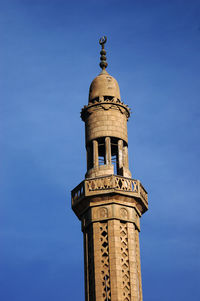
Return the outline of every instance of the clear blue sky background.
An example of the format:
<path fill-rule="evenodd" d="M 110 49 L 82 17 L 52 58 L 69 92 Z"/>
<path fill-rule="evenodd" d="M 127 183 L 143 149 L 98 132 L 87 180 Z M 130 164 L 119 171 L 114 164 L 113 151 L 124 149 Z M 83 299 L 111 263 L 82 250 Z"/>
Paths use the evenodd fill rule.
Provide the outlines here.
<path fill-rule="evenodd" d="M 83 247 L 80 223 L 70 208 L 70 192 L 84 177 L 86 166 L 84 143 L 84 125 L 80 118 L 80 109 L 87 103 L 89 86 L 92 80 L 99 72 L 99 37 L 105 33 L 108 37 L 107 45 L 108 72 L 118 80 L 123 101 L 131 107 L 133 113 L 128 123 L 130 168 L 134 178 L 140 179 L 149 193 L 149 211 L 142 217 L 140 238 L 144 301 L 194 300 L 199 301 L 200 249 L 199 221 L 200 207 L 199 195 L 200 179 L 199 175 L 200 151 L 199 135 L 200 127 L 200 1 L 169 1 L 161 0 L 125 1 L 103 0 L 99 1 L 23 0 L 0 1 L 0 43 L 1 155 L 0 252 L 0 301 L 45 301 L 84 300 Z"/>

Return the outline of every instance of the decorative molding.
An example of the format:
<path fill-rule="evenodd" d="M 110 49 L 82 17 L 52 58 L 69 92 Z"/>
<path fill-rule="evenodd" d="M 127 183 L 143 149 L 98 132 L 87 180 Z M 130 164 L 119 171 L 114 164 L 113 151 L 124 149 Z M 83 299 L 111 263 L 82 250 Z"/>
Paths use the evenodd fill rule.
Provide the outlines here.
<path fill-rule="evenodd" d="M 86 211 L 81 220 L 82 220 L 82 229 L 84 232 L 84 229 L 88 227 L 91 223 L 102 222 L 104 222 L 113 219 L 119 220 L 123 222 L 130 222 L 135 224 L 136 228 L 140 231 L 140 219 L 138 214 L 136 211 L 136 206 L 134 207 L 123 206 L 119 204 L 109 204 L 105 206 L 97 206 L 91 207 Z"/>
<path fill-rule="evenodd" d="M 101 219 L 109 217 L 108 216 L 108 209 L 104 207 L 100 207 L 102 208 L 98 208 L 98 217 Z"/>
<path fill-rule="evenodd" d="M 120 211 L 120 215 L 122 219 L 128 219 L 128 212 L 125 208 L 121 208 Z"/>
<path fill-rule="evenodd" d="M 110 101 L 105 101 L 97 102 L 93 104 L 89 104 L 88 106 L 84 106 L 84 107 L 81 112 L 81 117 L 83 121 L 85 121 L 89 115 L 98 110 L 108 110 L 112 109 L 119 110 L 121 113 L 126 115 L 127 119 L 127 121 L 130 116 L 130 110 L 127 105 L 123 104 L 124 103 L 114 102 L 113 100 L 113 102 L 109 100 Z"/>

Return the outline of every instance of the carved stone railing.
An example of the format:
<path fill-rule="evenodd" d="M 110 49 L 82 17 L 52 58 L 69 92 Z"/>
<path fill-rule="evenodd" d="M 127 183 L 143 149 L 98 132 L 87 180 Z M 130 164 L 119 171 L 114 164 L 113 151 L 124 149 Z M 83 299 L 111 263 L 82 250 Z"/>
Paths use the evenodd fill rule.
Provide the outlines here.
<path fill-rule="evenodd" d="M 109 175 L 111 176 L 107 176 L 96 178 L 90 179 L 86 179 L 80 183 L 77 187 L 73 189 L 71 194 L 72 196 L 72 205 L 74 205 L 80 201 L 84 197 L 91 196 L 99 194 L 103 194 L 108 193 L 117 192 L 135 197 L 138 197 L 142 199 L 142 200 L 146 205 L 148 208 L 148 196 L 146 191 L 142 185 L 139 180 L 136 180 L 128 178 L 122 177 L 123 176 Z"/>
<path fill-rule="evenodd" d="M 92 191 L 104 190 L 113 189 L 121 191 L 139 192 L 138 191 L 138 181 L 136 180 L 126 178 L 118 176 L 107 176 L 103 177 L 94 179 L 86 180 L 86 188 L 89 192 Z"/>
<path fill-rule="evenodd" d="M 84 181 L 82 181 L 79 185 L 74 188 L 71 193 L 72 201 L 72 203 L 75 203 L 82 198 L 85 194 L 85 190 L 84 187 L 85 189 Z"/>
<path fill-rule="evenodd" d="M 140 182 L 139 188 L 139 192 L 142 198 L 146 203 L 148 206 L 148 195 L 142 184 Z"/>

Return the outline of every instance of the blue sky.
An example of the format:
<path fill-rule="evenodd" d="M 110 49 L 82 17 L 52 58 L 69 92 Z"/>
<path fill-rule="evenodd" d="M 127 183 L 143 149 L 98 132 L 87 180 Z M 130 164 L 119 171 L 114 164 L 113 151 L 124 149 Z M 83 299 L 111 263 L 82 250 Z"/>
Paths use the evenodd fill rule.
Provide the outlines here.
<path fill-rule="evenodd" d="M 0 79 L 1 119 L 0 128 L 1 138 L 1 169 L 0 238 L 1 242 L 0 259 L 0 299 L 4 301 L 40 301 L 84 300 L 83 257 L 83 243 L 80 223 L 70 208 L 70 192 L 84 177 L 86 166 L 84 143 L 84 125 L 80 118 L 80 110 L 87 103 L 89 86 L 94 77 L 99 73 L 99 37 L 106 34 L 108 38 L 107 46 L 108 72 L 119 81 L 122 100 L 132 108 L 132 114 L 128 123 L 130 168 L 134 178 L 140 179 L 149 194 L 149 210 L 142 218 L 140 239 L 144 301 L 191 300 L 200 301 L 199 280 L 200 268 L 199 203 L 200 103 L 199 99 L 200 77 L 200 1 L 167 1 L 163 0 L 123 1 L 111 0 L 103 1 L 9 0 L 0 2 Z"/>

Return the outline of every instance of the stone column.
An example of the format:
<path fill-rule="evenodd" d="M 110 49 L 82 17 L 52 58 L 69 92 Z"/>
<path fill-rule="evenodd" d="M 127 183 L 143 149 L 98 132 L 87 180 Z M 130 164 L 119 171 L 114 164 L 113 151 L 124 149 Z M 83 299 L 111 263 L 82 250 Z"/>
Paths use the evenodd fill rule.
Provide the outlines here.
<path fill-rule="evenodd" d="M 118 140 L 118 171 L 120 175 L 122 173 L 120 173 L 123 166 L 123 140 Z"/>
<path fill-rule="evenodd" d="M 98 142 L 95 140 L 93 140 L 93 167 L 98 167 L 99 163 L 98 158 Z"/>
<path fill-rule="evenodd" d="M 123 163 L 124 167 L 128 169 L 129 168 L 128 159 L 128 148 L 129 147 L 125 146 L 123 148 Z"/>
<path fill-rule="evenodd" d="M 111 164 L 111 141 L 110 137 L 106 137 L 105 140 L 105 150 L 106 164 L 109 165 Z"/>

